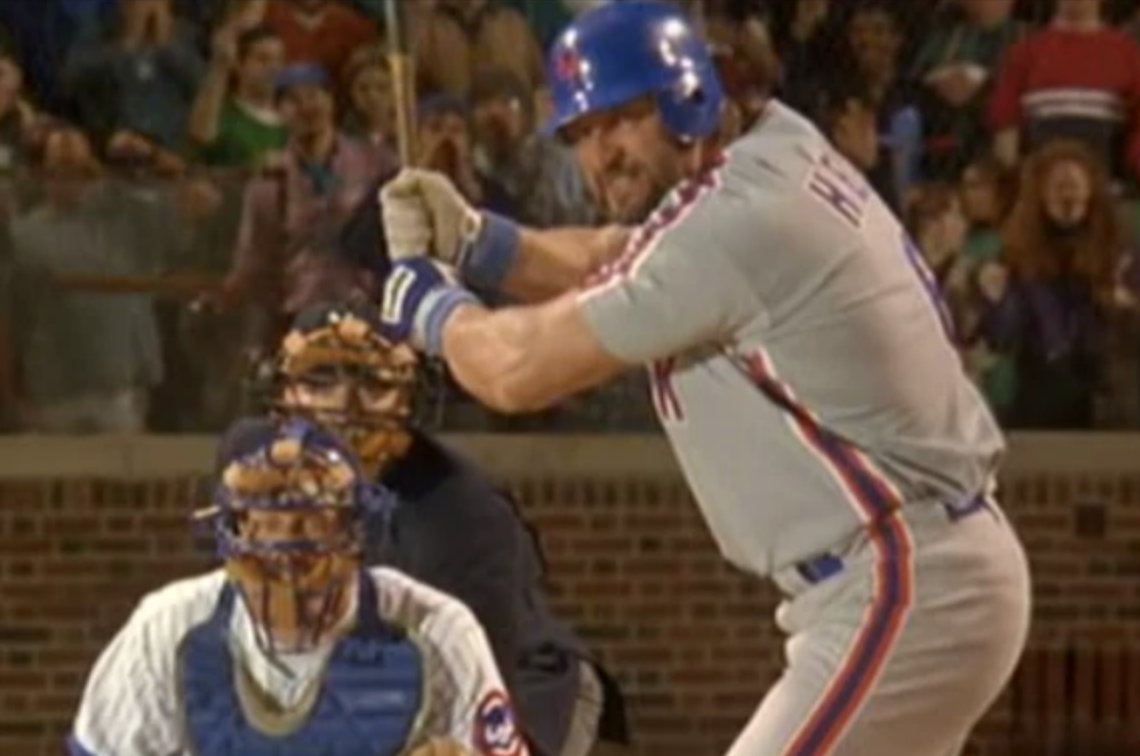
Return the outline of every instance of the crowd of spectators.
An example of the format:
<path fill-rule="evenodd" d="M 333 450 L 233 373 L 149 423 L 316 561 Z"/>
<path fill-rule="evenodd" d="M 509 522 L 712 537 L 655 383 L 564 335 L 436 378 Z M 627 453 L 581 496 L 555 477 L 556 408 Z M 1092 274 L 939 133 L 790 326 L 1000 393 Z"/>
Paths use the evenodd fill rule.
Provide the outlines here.
<path fill-rule="evenodd" d="M 314 301 L 375 291 L 384 269 L 355 252 L 376 240 L 375 190 L 397 169 L 393 83 L 386 53 L 381 0 L 0 0 L 0 430 L 29 432 L 196 431 L 220 428 L 240 407 L 252 364 L 271 347 L 293 312 Z M 737 137 L 775 95 L 810 116 L 900 214 L 943 288 L 965 364 L 1003 423 L 1010 428 L 1074 429 L 1140 427 L 1140 258 L 1135 253 L 1140 232 L 1140 3 L 1102 0 L 675 0 L 698 16 L 731 98 L 720 139 Z M 589 188 L 568 150 L 536 128 L 545 116 L 544 48 L 575 13 L 610 0 L 406 0 L 418 95 L 416 161 L 447 174 L 473 203 L 537 226 L 599 223 Z M 445 421 L 496 427 L 648 428 L 648 404 L 637 378 L 540 418 L 509 421 L 474 411 L 452 394 Z"/>

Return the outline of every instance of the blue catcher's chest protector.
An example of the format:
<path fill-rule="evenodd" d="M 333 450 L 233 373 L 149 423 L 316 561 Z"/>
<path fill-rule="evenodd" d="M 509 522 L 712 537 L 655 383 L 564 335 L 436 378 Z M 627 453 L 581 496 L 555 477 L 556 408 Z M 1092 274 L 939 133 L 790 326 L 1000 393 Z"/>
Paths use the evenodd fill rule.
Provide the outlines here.
<path fill-rule="evenodd" d="M 315 696 L 295 712 L 281 712 L 260 689 L 254 695 L 273 712 L 264 722 L 254 722 L 266 716 L 249 712 L 249 694 L 239 694 L 239 687 L 257 689 L 244 670 L 238 669 L 229 647 L 229 631 L 237 590 L 227 583 L 211 618 L 188 634 L 179 648 L 180 689 L 190 750 L 198 756 L 390 756 L 403 752 L 425 704 L 423 659 L 419 649 L 406 635 L 383 622 L 378 615 L 375 587 L 371 576 L 361 572 L 359 582 L 356 627 L 337 643 L 331 654 Z"/>

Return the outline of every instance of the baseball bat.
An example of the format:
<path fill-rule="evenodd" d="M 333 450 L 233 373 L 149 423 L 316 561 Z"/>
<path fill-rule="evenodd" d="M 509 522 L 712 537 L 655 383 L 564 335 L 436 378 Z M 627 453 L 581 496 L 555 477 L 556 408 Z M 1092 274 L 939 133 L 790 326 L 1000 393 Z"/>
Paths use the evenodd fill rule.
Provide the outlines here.
<path fill-rule="evenodd" d="M 389 63 L 392 77 L 395 102 L 398 149 L 401 165 L 406 167 L 414 165 L 416 153 L 415 126 L 415 86 L 414 61 L 409 38 L 409 24 L 407 4 L 405 0 L 385 0 L 386 31 Z"/>

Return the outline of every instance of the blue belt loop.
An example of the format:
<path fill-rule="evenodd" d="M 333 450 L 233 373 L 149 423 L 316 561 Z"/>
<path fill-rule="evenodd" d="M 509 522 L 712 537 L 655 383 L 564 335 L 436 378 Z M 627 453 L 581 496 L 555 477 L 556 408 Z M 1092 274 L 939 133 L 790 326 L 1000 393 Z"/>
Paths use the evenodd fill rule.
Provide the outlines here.
<path fill-rule="evenodd" d="M 945 504 L 944 506 L 951 522 L 957 522 L 972 514 L 980 511 L 988 507 L 987 496 L 983 493 L 975 495 L 963 504 L 959 503 Z"/>
<path fill-rule="evenodd" d="M 797 569 L 803 578 L 812 584 L 819 583 L 840 572 L 843 568 L 843 562 L 839 557 L 829 554 L 825 554 L 819 557 L 802 562 L 796 565 Z"/>
<path fill-rule="evenodd" d="M 796 566 L 797 571 L 808 583 L 813 585 L 821 582 L 844 570 L 844 565 L 841 558 L 831 554 L 825 554 L 820 556 L 800 562 Z M 946 503 L 942 505 L 951 523 L 955 523 L 975 513 L 989 508 L 989 502 L 987 494 L 983 492 L 972 496 L 963 503 Z"/>

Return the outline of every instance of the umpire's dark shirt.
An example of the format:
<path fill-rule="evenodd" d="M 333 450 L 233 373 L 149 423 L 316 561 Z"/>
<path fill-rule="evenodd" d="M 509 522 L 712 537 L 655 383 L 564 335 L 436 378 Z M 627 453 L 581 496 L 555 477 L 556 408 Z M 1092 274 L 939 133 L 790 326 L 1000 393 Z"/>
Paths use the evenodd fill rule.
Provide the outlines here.
<path fill-rule="evenodd" d="M 496 489 L 488 479 L 468 461 L 430 437 L 417 433 L 409 452 L 382 475 L 382 483 L 399 496 L 400 503 L 393 520 L 389 543 L 379 560 L 461 600 L 474 612 L 489 638 L 499 669 L 514 701 L 523 728 L 539 756 L 556 756 L 561 752 L 578 694 L 579 659 L 585 658 L 585 648 L 569 628 L 554 617 L 542 591 L 543 568 L 535 539 L 510 499 Z"/>

